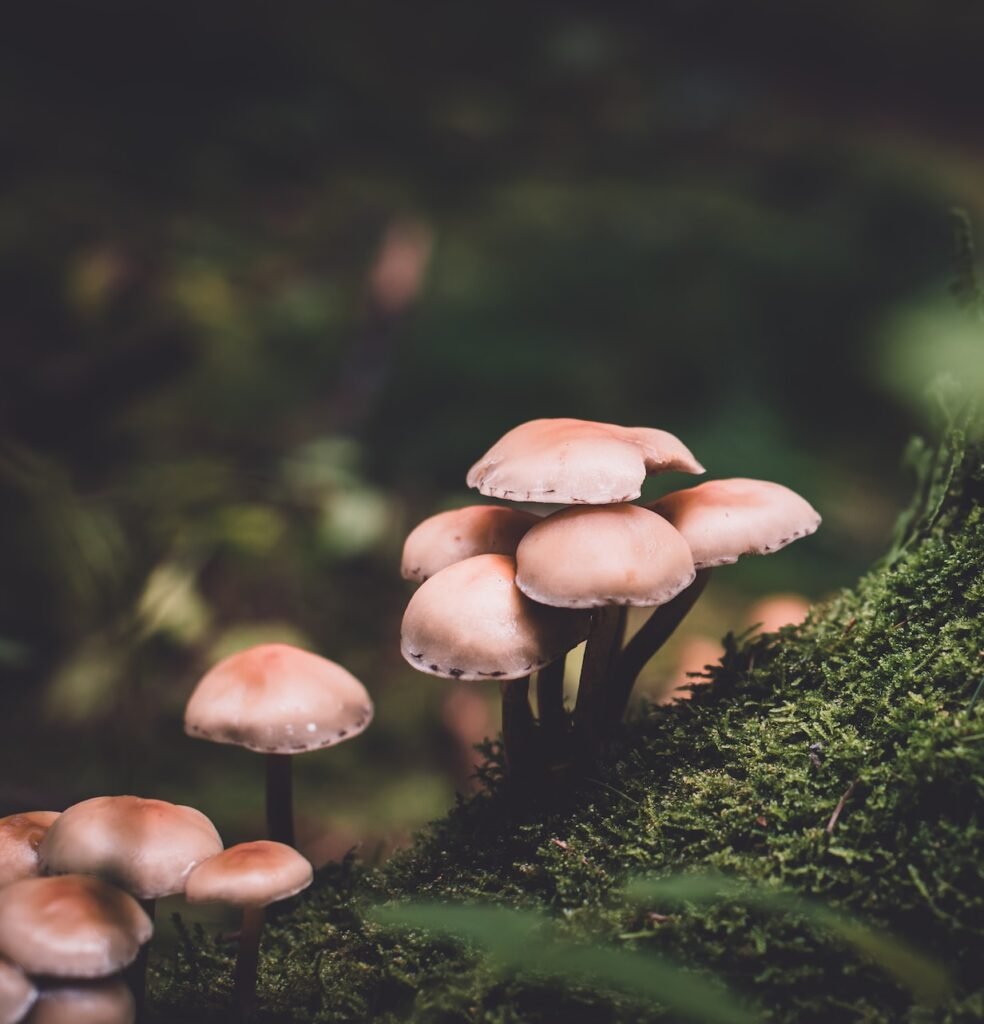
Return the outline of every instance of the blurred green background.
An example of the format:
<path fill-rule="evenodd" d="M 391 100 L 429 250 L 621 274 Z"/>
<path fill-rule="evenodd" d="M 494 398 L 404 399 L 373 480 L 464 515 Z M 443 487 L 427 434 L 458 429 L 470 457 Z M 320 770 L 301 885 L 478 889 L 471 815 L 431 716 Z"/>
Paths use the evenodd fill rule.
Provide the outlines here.
<path fill-rule="evenodd" d="M 652 694 L 714 657 L 715 638 L 765 617 L 752 604 L 777 591 L 813 600 L 852 580 L 884 547 L 909 485 L 899 460 L 909 435 L 925 427 L 925 385 L 942 370 L 984 389 L 984 348 L 973 312 L 953 300 L 953 204 L 975 220 L 984 200 L 977 78 L 984 25 L 975 4 L 725 2 L 658 5 L 508 4 L 65 5 L 8 11 L 0 49 L 0 706 L 0 812 L 60 807 L 97 792 L 130 792 L 193 803 L 214 817 L 227 842 L 260 834 L 262 764 L 250 753 L 186 739 L 179 718 L 193 683 L 219 656 L 260 640 L 289 639 L 344 663 L 368 685 L 378 719 L 359 740 L 297 759 L 299 835 L 311 857 L 381 856 L 469 788 L 470 743 L 497 728 L 495 694 L 416 675 L 398 656 L 399 619 L 410 591 L 397 572 L 403 535 L 425 515 L 468 500 L 464 471 L 505 429 L 529 417 L 567 415 L 662 427 L 680 435 L 714 475 L 762 476 L 795 487 L 824 513 L 822 532 L 774 558 L 752 559 L 719 573 L 683 637 L 646 671 Z M 652 482 L 651 494 L 687 483 L 678 477 Z"/>

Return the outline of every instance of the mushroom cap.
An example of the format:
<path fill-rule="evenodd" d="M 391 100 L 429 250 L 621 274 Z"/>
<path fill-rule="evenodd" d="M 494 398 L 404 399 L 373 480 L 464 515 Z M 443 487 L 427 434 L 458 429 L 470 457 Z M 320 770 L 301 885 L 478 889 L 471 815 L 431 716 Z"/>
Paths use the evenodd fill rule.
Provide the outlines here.
<path fill-rule="evenodd" d="M 199 865 L 189 876 L 185 897 L 192 903 L 222 902 L 235 906 L 260 907 L 289 898 L 305 889 L 311 884 L 313 873 L 311 864 L 293 848 L 282 843 L 262 840 L 235 845 Z"/>
<path fill-rule="evenodd" d="M 668 520 L 684 536 L 691 548 L 696 568 L 702 569 L 736 562 L 744 554 L 769 554 L 800 538 L 814 533 L 821 522 L 820 514 L 803 498 L 788 488 L 772 482 L 741 478 L 710 481 L 666 495 L 648 507 Z"/>
<path fill-rule="evenodd" d="M 236 653 L 215 665 L 201 680 L 191 696 L 185 711 L 185 731 L 190 735 L 215 742 L 235 744 L 262 753 L 295 754 L 327 747 L 360 734 L 373 719 L 373 704 L 364 686 L 350 673 L 335 662 L 285 644 L 264 644 Z"/>
<path fill-rule="evenodd" d="M 16 1024 L 25 1017 L 37 998 L 38 992 L 32 983 L 16 965 L 0 957 L 0 1024 Z"/>
<path fill-rule="evenodd" d="M 698 474 L 705 470 L 680 440 L 666 431 L 642 427 L 628 427 L 578 419 L 563 418 L 531 420 L 510 430 L 468 471 L 467 484 L 488 496 L 512 500 L 564 504 L 604 504 L 628 501 L 640 496 L 643 480 L 648 474 L 672 470 Z"/>
<path fill-rule="evenodd" d="M 401 569 L 402 576 L 407 579 L 422 582 L 449 565 L 480 554 L 499 554 L 514 555 L 519 542 L 528 529 L 538 521 L 538 517 L 528 512 L 503 506 L 475 505 L 436 514 L 421 522 L 408 536 L 404 545 Z"/>
<path fill-rule="evenodd" d="M 525 536 L 517 549 L 517 586 L 534 601 L 560 607 L 588 608 L 606 605 L 656 606 L 666 603 L 692 583 L 696 574 L 688 543 L 666 520 L 642 507 L 629 504 L 616 504 L 602 507 L 576 507 L 564 509 L 540 521 Z"/>
<path fill-rule="evenodd" d="M 85 984 L 57 985 L 43 989 L 30 1019 L 30 1024 L 133 1024 L 136 1018 L 135 1002 L 129 987 L 119 978 Z"/>
<path fill-rule="evenodd" d="M 588 636 L 591 618 L 585 613 L 551 608 L 531 601 L 515 586 L 515 560 L 507 555 L 485 554 L 456 563 L 435 574 L 414 593 L 404 615 L 401 633 L 401 651 L 408 662 L 420 671 L 444 677 L 469 681 L 492 679 L 503 680 L 518 679 L 555 660 Z"/>
<path fill-rule="evenodd" d="M 121 970 L 135 959 L 140 947 L 150 939 L 154 929 L 150 919 L 133 897 L 93 876 L 84 874 L 22 879 L 0 890 L 0 952 L 31 974 L 70 978 L 92 978 L 108 976 Z"/>
<path fill-rule="evenodd" d="M 187 875 L 197 864 L 222 850 L 222 842 L 212 822 L 201 812 L 191 807 L 132 796 L 102 796 L 83 801 L 67 809 L 48 830 L 40 846 L 39 855 L 43 871 L 48 874 L 88 874 L 95 875 L 143 899 L 156 899 L 183 892 Z"/>
<path fill-rule="evenodd" d="M 39 874 L 38 848 L 49 826 L 59 816 L 59 812 L 33 811 L 8 816 L 0 819 L 0 888 L 21 878 L 30 877 Z"/>

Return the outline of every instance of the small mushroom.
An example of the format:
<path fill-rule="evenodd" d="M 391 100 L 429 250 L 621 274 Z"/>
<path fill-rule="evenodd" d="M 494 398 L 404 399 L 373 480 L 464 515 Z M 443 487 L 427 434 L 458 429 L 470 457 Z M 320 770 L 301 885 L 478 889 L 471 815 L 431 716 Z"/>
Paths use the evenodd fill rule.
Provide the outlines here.
<path fill-rule="evenodd" d="M 27 1024 L 132 1024 L 136 1019 L 136 1006 L 134 998 L 126 984 L 118 978 L 92 982 L 67 985 L 57 984 L 44 987 Z"/>
<path fill-rule="evenodd" d="M 692 488 L 673 492 L 648 506 L 674 525 L 690 545 L 696 567 L 702 569 L 733 563 L 742 555 L 772 553 L 799 539 L 815 532 L 821 521 L 820 515 L 806 500 L 785 486 L 767 481 L 740 478 L 706 481 Z"/>
<path fill-rule="evenodd" d="M 256 1006 L 256 976 L 260 940 L 264 919 L 264 908 L 273 903 L 290 898 L 311 885 L 313 874 L 311 864 L 290 846 L 275 842 L 261 840 L 235 845 L 200 865 L 189 876 L 186 895 L 190 903 L 219 902 L 242 908 L 243 913 L 235 975 L 234 998 L 241 1020 L 248 1020 L 254 1015 Z"/>
<path fill-rule="evenodd" d="M 650 474 L 673 470 L 698 474 L 705 471 L 686 446 L 671 433 L 653 428 L 623 426 L 576 419 L 535 419 L 511 429 L 472 467 L 467 476 L 467 484 L 485 495 L 509 500 L 565 504 L 605 504 L 630 501 L 640 496 L 643 480 Z"/>
<path fill-rule="evenodd" d="M 704 482 L 692 488 L 671 493 L 648 506 L 677 529 L 691 548 L 697 573 L 694 583 L 672 601 L 660 607 L 631 639 L 618 659 L 609 707 L 609 721 L 617 721 L 623 714 L 636 678 L 644 665 L 669 637 L 690 610 L 705 587 L 712 567 L 734 563 L 743 555 L 772 553 L 799 539 L 815 532 L 821 521 L 819 513 L 804 499 L 788 488 L 772 482 L 740 478 Z"/>
<path fill-rule="evenodd" d="M 422 582 L 449 565 L 480 554 L 499 554 L 514 555 L 518 544 L 529 528 L 538 521 L 538 517 L 530 513 L 504 506 L 476 505 L 439 513 L 424 520 L 408 536 L 404 544 L 401 572 L 405 579 Z"/>
<path fill-rule="evenodd" d="M 36 988 L 18 967 L 7 960 L 0 958 L 0 1024 L 17 1024 L 22 1021 L 36 1001 L 38 994 Z"/>
<path fill-rule="evenodd" d="M 187 876 L 196 865 L 222 851 L 222 841 L 212 822 L 197 809 L 160 800 L 129 796 L 102 796 L 83 801 L 67 809 L 48 830 L 39 848 L 40 863 L 46 874 L 88 874 L 97 876 L 148 903 L 183 892 Z"/>
<path fill-rule="evenodd" d="M 361 682 L 337 663 L 285 644 L 264 644 L 239 652 L 218 663 L 201 679 L 190 698 L 185 711 L 185 731 L 191 736 L 216 742 L 234 744 L 267 755 L 267 819 L 270 838 L 294 846 L 291 765 L 292 755 L 329 747 L 360 734 L 373 719 L 373 704 Z"/>
<path fill-rule="evenodd" d="M 39 874 L 38 848 L 48 828 L 59 816 L 58 812 L 42 811 L 32 811 L 0 818 L 0 887 L 22 878 L 31 877 Z"/>
<path fill-rule="evenodd" d="M 601 737 L 607 675 L 624 627 L 624 610 L 630 606 L 656 607 L 670 601 L 694 581 L 695 571 L 690 549 L 683 537 L 663 518 L 640 506 L 622 503 L 598 507 L 570 507 L 545 518 L 530 529 L 517 547 L 517 586 L 531 599 L 552 606 L 596 609 L 585 655 L 574 716 L 575 728 L 582 743 L 582 752 L 592 757 Z"/>
<path fill-rule="evenodd" d="M 0 952 L 30 974 L 64 978 L 101 978 L 117 973 L 134 961 L 141 947 L 150 940 L 154 930 L 151 920 L 132 896 L 95 877 L 86 874 L 22 879 L 0 890 Z"/>
<path fill-rule="evenodd" d="M 503 701 L 503 739 L 510 772 L 521 775 L 533 761 L 531 747 L 535 727 L 528 701 L 529 675 L 558 659 L 587 636 L 591 619 L 586 611 L 551 608 L 528 599 L 515 585 L 515 559 L 505 555 L 488 554 L 472 557 L 441 570 L 423 584 L 412 597 L 404 615 L 401 633 L 401 650 L 406 660 L 419 671 L 445 678 L 467 681 L 500 681 Z"/>

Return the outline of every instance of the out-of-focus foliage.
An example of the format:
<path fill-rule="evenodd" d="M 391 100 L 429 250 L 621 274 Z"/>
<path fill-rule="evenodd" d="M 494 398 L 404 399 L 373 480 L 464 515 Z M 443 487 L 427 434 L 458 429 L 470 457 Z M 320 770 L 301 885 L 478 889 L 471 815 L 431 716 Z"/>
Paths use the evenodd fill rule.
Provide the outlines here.
<path fill-rule="evenodd" d="M 977 219 L 981 206 L 976 61 L 984 35 L 971 7 L 865 2 L 857 4 L 631 5 L 234 4 L 21 6 L 7 13 L 0 46 L 0 642 L 0 813 L 126 789 L 191 801 L 214 815 L 229 840 L 259 829 L 258 764 L 245 753 L 185 740 L 179 714 L 193 681 L 220 655 L 257 640 L 290 639 L 339 660 L 363 678 L 377 701 L 378 721 L 359 741 L 298 760 L 302 838 L 327 857 L 359 841 L 398 840 L 466 785 L 469 742 L 496 728 L 440 683 L 414 675 L 399 659 L 396 635 L 408 591 L 396 576 L 401 537 L 422 516 L 465 499 L 464 471 L 501 431 L 526 417 L 565 414 L 663 426 L 683 436 L 714 475 L 762 475 L 800 489 L 826 516 L 822 533 L 775 558 L 751 560 L 718 577 L 694 622 L 712 638 L 739 624 L 751 598 L 778 589 L 816 597 L 850 580 L 884 546 L 902 487 L 896 454 L 922 415 L 916 403 L 929 373 L 981 376 L 972 310 L 947 306 L 953 202 Z M 672 648 L 652 674 L 669 676 Z"/>

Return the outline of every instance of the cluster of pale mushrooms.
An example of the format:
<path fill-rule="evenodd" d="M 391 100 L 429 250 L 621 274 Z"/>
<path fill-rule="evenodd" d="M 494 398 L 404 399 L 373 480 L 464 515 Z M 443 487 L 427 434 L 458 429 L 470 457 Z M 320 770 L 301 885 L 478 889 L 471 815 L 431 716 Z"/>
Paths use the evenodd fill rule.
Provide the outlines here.
<path fill-rule="evenodd" d="M 816 530 L 821 518 L 804 499 L 778 484 L 742 479 L 713 481 L 667 495 L 649 506 L 634 504 L 646 475 L 663 471 L 704 472 L 687 448 L 668 432 L 568 419 L 529 421 L 506 434 L 470 471 L 467 482 L 485 495 L 510 501 L 569 506 L 544 516 L 502 504 L 473 506 L 439 514 L 423 522 L 406 538 L 402 575 L 420 583 L 405 612 L 400 648 L 415 669 L 451 680 L 498 680 L 502 685 L 504 745 L 509 776 L 526 782 L 555 777 L 559 768 L 593 759 L 625 711 L 637 674 L 693 606 L 712 567 L 733 562 L 743 554 L 772 552 Z M 311 884 L 313 867 L 294 848 L 291 758 L 359 735 L 372 720 L 373 704 L 361 683 L 339 664 L 287 645 L 267 643 L 228 657 L 203 676 L 187 704 L 184 729 L 192 736 L 265 754 L 268 839 L 225 848 L 211 820 L 194 808 L 132 796 L 97 796 L 60 812 L 31 812 L 0 819 L 0 1024 L 130 1024 L 142 1015 L 147 945 L 152 937 L 155 900 L 181 894 L 191 903 L 220 902 L 243 909 L 233 992 L 240 1020 L 256 1013 L 256 968 L 265 907 L 295 895 Z M 566 653 L 587 639 L 573 715 L 564 706 L 564 670 Z M 623 644 L 628 606 L 653 607 L 653 614 L 629 641 Z M 537 721 L 529 702 L 529 680 L 537 676 Z"/>
<path fill-rule="evenodd" d="M 401 646 L 404 657 L 421 672 L 455 680 L 500 682 L 502 694 L 503 742 L 508 773 L 524 785 L 565 776 L 570 766 L 592 764 L 624 714 L 640 671 L 675 630 L 702 592 L 712 568 L 735 562 L 742 555 L 771 553 L 816 530 L 821 518 L 806 500 L 781 484 L 749 479 L 715 480 L 668 494 L 649 505 L 635 504 L 647 475 L 671 471 L 700 474 L 704 469 L 681 440 L 666 431 L 571 419 L 543 419 L 526 422 L 505 434 L 469 471 L 466 483 L 488 497 L 526 504 L 566 506 L 543 515 L 509 505 L 476 505 L 441 513 L 422 522 L 407 536 L 401 574 L 422 584 L 409 601 L 403 620 Z M 573 714 L 565 708 L 564 677 L 566 654 L 587 639 Z M 655 609 L 641 628 L 625 643 L 627 609 L 632 606 Z M 530 703 L 530 676 L 536 674 L 537 721 Z"/>
<path fill-rule="evenodd" d="M 132 796 L 102 796 L 80 802 L 62 812 L 29 812 L 0 819 L 0 1024 L 131 1024 L 142 1017 L 147 952 L 157 899 L 182 894 L 189 903 L 223 903 L 243 910 L 233 995 L 240 1021 L 256 1014 L 256 970 L 265 907 L 302 892 L 312 882 L 312 866 L 293 846 L 290 756 L 332 745 L 359 734 L 370 723 L 374 709 L 365 688 L 340 665 L 287 645 L 267 644 L 227 657 L 202 678 L 186 706 L 185 727 L 190 736 L 239 745 L 267 755 L 267 816 L 270 839 L 243 843 L 226 848 L 212 822 L 196 808 Z"/>

